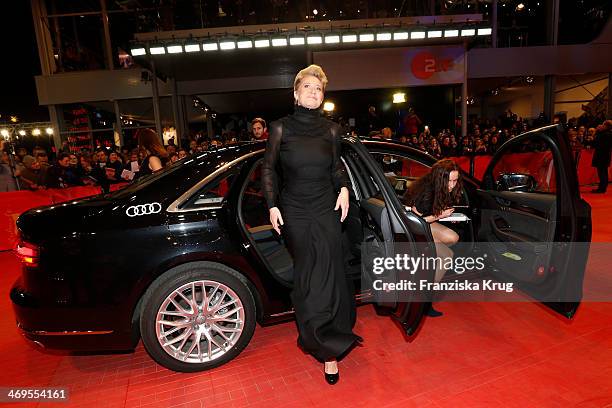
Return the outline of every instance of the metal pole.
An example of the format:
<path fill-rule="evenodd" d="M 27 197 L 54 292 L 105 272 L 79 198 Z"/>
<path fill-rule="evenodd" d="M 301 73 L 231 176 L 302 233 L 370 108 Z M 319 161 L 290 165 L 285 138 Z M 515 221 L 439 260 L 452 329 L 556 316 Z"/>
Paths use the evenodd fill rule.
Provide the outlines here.
<path fill-rule="evenodd" d="M 100 4 L 102 15 L 101 14 L 102 19 L 104 34 L 104 50 L 105 52 L 107 69 L 112 70 L 114 69 L 113 55 L 112 53 L 111 40 L 109 28 L 109 22 L 108 15 L 106 7 L 106 0 L 100 0 Z"/>
<path fill-rule="evenodd" d="M 158 79 L 156 73 L 156 69 L 154 60 L 151 60 L 152 74 L 152 79 L 153 105 L 155 123 L 156 127 L 156 131 L 163 144 L 163 133 L 162 131 L 161 120 L 159 102 Z"/>
<path fill-rule="evenodd" d="M 60 111 L 59 113 L 56 105 L 49 105 L 48 107 L 51 121 L 53 130 L 54 130 L 53 135 L 53 140 L 56 151 L 58 153 L 62 146 L 61 129 L 60 117 L 61 113 Z"/>
<path fill-rule="evenodd" d="M 48 28 L 48 24 L 44 24 L 47 18 L 47 14 L 44 2 L 43 0 L 32 0 L 31 2 L 33 18 L 39 57 L 41 65 L 41 75 L 50 75 L 54 73 L 56 69 L 53 53 L 53 47 L 50 34 Z"/>
<path fill-rule="evenodd" d="M 547 20 L 548 24 L 547 29 L 547 39 L 548 45 L 557 45 L 558 39 L 559 8 L 559 0 L 549 0 L 550 5 L 547 9 Z"/>
<path fill-rule="evenodd" d="M 121 147 L 125 146 L 124 137 L 122 131 L 121 115 L 120 113 L 119 104 L 117 100 L 113 101 L 114 106 L 116 121 L 116 126 L 115 128 L 119 136 L 120 143 Z"/>
<path fill-rule="evenodd" d="M 177 95 L 178 104 L 177 102 L 178 109 L 179 121 L 181 128 L 181 136 L 188 140 L 189 134 L 188 119 L 186 115 L 185 102 L 185 96 L 181 95 Z M 179 137 L 179 149 L 182 143 Z M 189 148 L 186 145 L 185 148 Z"/>
<path fill-rule="evenodd" d="M 553 75 L 546 75 L 544 79 L 544 112 L 546 119 L 548 123 L 552 123 L 555 110 L 555 97 L 556 77 Z"/>
<path fill-rule="evenodd" d="M 63 66 L 63 54 L 61 32 L 58 17 L 53 17 L 53 27 L 58 59 L 57 57 L 57 61 L 59 66 L 58 70 L 61 72 L 64 71 Z M 56 3 L 51 1 L 52 13 L 55 14 Z"/>
<path fill-rule="evenodd" d="M 491 17 L 492 23 L 492 46 L 493 48 L 497 48 L 498 39 L 498 0 L 493 0 L 492 3 L 492 19 Z"/>
<path fill-rule="evenodd" d="M 468 60 L 468 54 L 467 49 L 468 48 L 464 47 L 464 77 L 462 87 L 461 110 L 462 119 L 461 126 L 461 133 L 462 137 L 467 137 L 467 130 L 468 110 L 467 106 L 468 92 L 468 72 L 467 68 Z"/>
<path fill-rule="evenodd" d="M 179 114 L 178 100 L 177 93 L 176 81 L 174 78 L 170 78 L 171 94 L 171 100 L 173 113 L 174 125 L 176 132 L 176 140 L 175 142 L 176 146 L 180 147 L 180 140 L 183 135 L 182 126 L 182 119 Z"/>
<path fill-rule="evenodd" d="M 212 119 L 210 112 L 210 111 L 206 113 L 207 127 L 207 131 L 208 139 L 212 141 L 214 139 L 215 135 L 214 135 Z"/>

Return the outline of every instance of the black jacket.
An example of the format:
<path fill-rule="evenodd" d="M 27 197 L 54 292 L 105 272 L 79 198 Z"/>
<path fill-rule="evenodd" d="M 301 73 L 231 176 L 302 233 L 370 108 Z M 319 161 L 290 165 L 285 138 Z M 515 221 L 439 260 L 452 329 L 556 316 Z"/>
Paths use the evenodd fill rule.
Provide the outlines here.
<path fill-rule="evenodd" d="M 598 132 L 597 133 L 593 142 L 594 153 L 592 160 L 592 167 L 609 167 L 611 162 L 612 133 L 609 129 L 608 131 Z"/>

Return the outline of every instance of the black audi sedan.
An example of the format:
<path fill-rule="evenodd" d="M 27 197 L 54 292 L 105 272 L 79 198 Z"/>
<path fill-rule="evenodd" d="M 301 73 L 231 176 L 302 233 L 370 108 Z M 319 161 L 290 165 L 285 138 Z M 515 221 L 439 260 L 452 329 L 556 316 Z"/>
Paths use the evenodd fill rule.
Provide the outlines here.
<path fill-rule="evenodd" d="M 16 221 L 21 238 L 15 252 L 22 262 L 22 272 L 10 293 L 18 326 L 26 338 L 44 347 L 84 351 L 133 351 L 141 337 L 151 358 L 169 369 L 187 372 L 217 367 L 236 357 L 249 343 L 257 322 L 266 325 L 293 318 L 290 296 L 293 269 L 292 260 L 281 237 L 272 230 L 261 189 L 260 172 L 265 146 L 264 142 L 236 145 L 187 157 L 116 192 L 27 211 Z M 580 198 L 576 169 L 566 136 L 553 125 L 509 139 L 496 153 L 480 181 L 464 173 L 463 196 L 471 222 L 453 225 L 464 242 L 485 243 L 477 247 L 490 255 L 490 274 L 515 282 L 522 291 L 571 319 L 579 304 L 587 255 L 545 246 L 546 258 L 526 253 L 513 259 L 515 268 L 507 267 L 508 259 L 496 255 L 498 242 L 510 245 L 523 242 L 589 242 L 591 237 L 590 206 Z M 367 288 L 359 287 L 363 266 L 360 247 L 364 241 L 432 243 L 430 225 L 402 205 L 401 197 L 409 182 L 426 173 L 436 160 L 423 152 L 390 141 L 347 138 L 342 141 L 342 159 L 351 180 L 350 212 L 342 227 L 347 278 L 355 281 L 357 301 L 365 302 L 372 298 Z M 423 317 L 423 303 L 387 298 L 379 310 L 398 323 L 398 335 L 414 336 Z M 579 292 L 569 302 L 565 292 L 570 286 Z"/>

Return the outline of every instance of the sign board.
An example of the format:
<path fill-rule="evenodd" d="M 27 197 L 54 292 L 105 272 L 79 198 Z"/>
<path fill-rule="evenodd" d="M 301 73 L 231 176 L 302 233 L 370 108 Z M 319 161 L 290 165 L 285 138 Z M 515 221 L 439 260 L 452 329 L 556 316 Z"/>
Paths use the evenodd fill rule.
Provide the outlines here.
<path fill-rule="evenodd" d="M 71 132 L 67 137 L 70 151 L 76 153 L 81 152 L 82 149 L 92 149 L 92 141 L 91 124 L 88 110 L 81 106 L 79 106 L 64 112 L 64 117 L 68 123 L 67 130 Z"/>
<path fill-rule="evenodd" d="M 408 47 L 323 51 L 313 53 L 313 61 L 324 69 L 329 79 L 327 90 L 339 90 L 385 88 L 413 86 L 458 84 L 463 82 L 465 78 L 465 49 L 461 46 L 435 46 L 431 47 Z"/>

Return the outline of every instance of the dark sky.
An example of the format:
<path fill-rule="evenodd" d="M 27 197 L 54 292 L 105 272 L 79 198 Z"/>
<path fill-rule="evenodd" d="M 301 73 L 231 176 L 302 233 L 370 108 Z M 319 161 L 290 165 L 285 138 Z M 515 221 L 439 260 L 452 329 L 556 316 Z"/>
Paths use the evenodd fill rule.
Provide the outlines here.
<path fill-rule="evenodd" d="M 1 37 L 4 54 L 1 68 L 2 72 L 2 96 L 0 100 L 0 122 L 8 121 L 10 115 L 17 115 L 20 122 L 41 121 L 49 121 L 48 108 L 39 106 L 36 91 L 34 76 L 41 73 L 30 6 L 30 1 L 24 0 L 17 1 L 4 1 L 0 7 L 5 23 L 1 25 Z"/>

